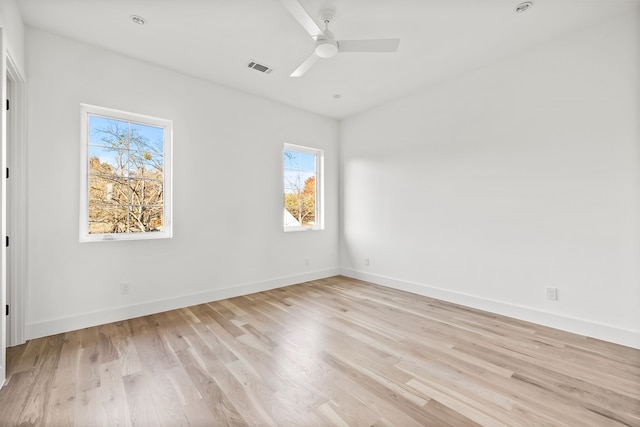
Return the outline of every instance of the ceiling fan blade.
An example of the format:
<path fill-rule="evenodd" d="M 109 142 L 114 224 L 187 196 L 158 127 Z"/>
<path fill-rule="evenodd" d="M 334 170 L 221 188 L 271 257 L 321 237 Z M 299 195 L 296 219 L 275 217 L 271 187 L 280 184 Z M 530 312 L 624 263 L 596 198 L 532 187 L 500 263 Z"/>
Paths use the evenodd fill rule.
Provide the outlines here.
<path fill-rule="evenodd" d="M 398 48 L 400 40 L 398 39 L 373 39 L 369 40 L 339 40 L 338 43 L 339 52 L 395 52 Z"/>
<path fill-rule="evenodd" d="M 280 0 L 283 5 L 290 13 L 311 36 L 315 39 L 319 36 L 323 34 L 323 32 L 314 20 L 310 16 L 302 6 L 297 0 Z"/>
<path fill-rule="evenodd" d="M 316 63 L 319 58 L 314 52 L 308 57 L 307 58 L 290 76 L 291 77 L 300 77 L 304 74 Z"/>

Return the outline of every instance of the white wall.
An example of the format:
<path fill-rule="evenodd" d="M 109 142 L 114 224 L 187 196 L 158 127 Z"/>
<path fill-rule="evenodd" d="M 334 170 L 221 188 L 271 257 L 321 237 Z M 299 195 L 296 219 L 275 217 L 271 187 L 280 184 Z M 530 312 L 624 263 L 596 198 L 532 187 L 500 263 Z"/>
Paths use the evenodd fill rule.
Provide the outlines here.
<path fill-rule="evenodd" d="M 0 0 L 0 27 L 4 29 L 5 33 L 5 41 L 7 44 L 6 49 L 14 64 L 21 73 L 24 69 L 24 34 L 25 30 L 17 4 L 15 0 Z"/>
<path fill-rule="evenodd" d="M 634 13 L 532 49 L 493 65 L 451 80 L 341 122 L 342 225 L 341 260 L 344 274 L 640 348 L 640 13 Z M 558 287 L 559 301 L 545 300 L 545 286 Z"/>
<path fill-rule="evenodd" d="M 27 338 L 31 338 L 114 320 L 336 274 L 338 270 L 338 194 L 338 122 L 133 60 L 90 46 L 36 30 L 27 29 L 27 59 L 29 104 L 28 169 L 28 287 Z M 170 119 L 174 121 L 174 239 L 147 241 L 78 243 L 80 102 Z M 286 142 L 325 149 L 325 231 L 286 234 L 282 230 L 282 146 Z M 132 286 L 131 295 L 119 295 L 119 283 L 129 281 Z M 305 257 L 311 261 L 305 268 Z"/>

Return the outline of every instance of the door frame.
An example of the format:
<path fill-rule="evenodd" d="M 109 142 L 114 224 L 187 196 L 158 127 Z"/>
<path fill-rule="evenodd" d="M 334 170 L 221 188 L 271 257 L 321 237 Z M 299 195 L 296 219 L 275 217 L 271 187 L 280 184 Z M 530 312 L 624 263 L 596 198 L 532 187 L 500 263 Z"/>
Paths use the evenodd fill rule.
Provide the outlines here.
<path fill-rule="evenodd" d="M 24 307 L 27 278 L 26 261 L 27 236 L 26 225 L 27 212 L 26 153 L 26 79 L 9 52 L 5 52 L 6 58 L 6 79 L 10 81 L 10 87 L 6 96 L 11 100 L 8 118 L 6 139 L 7 146 L 5 151 L 8 155 L 5 162 L 10 171 L 10 175 L 7 185 L 11 188 L 7 193 L 7 209 L 5 213 L 9 220 L 7 224 L 7 234 L 10 238 L 10 255 L 8 268 L 7 287 L 10 298 L 7 302 L 10 307 L 10 328 L 6 346 L 13 346 L 22 344 L 26 341 L 25 332 L 25 311 Z"/>
<path fill-rule="evenodd" d="M 0 388 L 4 385 L 6 377 L 6 346 L 25 342 L 24 306 L 24 292 L 26 280 L 26 168 L 26 94 L 24 74 L 21 72 L 7 49 L 5 30 L 0 26 L 0 178 L 0 239 Z M 11 143 L 12 157 L 11 165 L 14 170 L 12 182 L 12 194 L 11 207 L 12 223 L 11 230 L 17 243 L 12 251 L 11 270 L 11 277 L 7 277 L 7 248 L 2 240 L 10 234 L 7 228 L 7 180 L 6 176 L 7 158 L 7 141 Z M 6 99 L 11 98 L 17 108 L 13 109 L 7 124 Z M 10 304 L 10 316 L 12 311 L 11 331 L 7 330 L 7 319 L 5 315 L 5 304 Z M 7 286 L 11 287 L 11 302 L 7 301 Z M 9 80 L 11 93 L 7 92 Z M 12 336 L 7 341 L 7 332 Z"/>
<path fill-rule="evenodd" d="M 6 317 L 3 312 L 6 301 L 7 290 L 6 271 L 6 246 L 0 241 L 0 387 L 4 384 L 6 377 L 6 354 L 7 340 Z M 6 98 L 6 84 L 7 80 L 6 71 L 6 42 L 4 29 L 0 27 L 0 106 L 1 110 L 0 119 L 0 172 L 4 169 L 6 158 L 6 111 L 3 105 Z M 0 237 L 4 236 L 6 231 L 6 206 L 5 199 L 6 179 L 0 179 Z"/>

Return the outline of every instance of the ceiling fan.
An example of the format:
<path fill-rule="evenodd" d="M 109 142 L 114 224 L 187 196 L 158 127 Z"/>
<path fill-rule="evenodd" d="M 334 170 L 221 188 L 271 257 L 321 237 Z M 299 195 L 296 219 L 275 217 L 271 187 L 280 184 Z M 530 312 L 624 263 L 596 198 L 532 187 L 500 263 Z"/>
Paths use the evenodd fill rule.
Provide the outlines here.
<path fill-rule="evenodd" d="M 320 13 L 320 19 L 326 25 L 323 31 L 316 23 L 297 0 L 280 0 L 283 5 L 300 24 L 311 36 L 315 40 L 316 44 L 314 50 L 311 54 L 290 76 L 293 77 L 299 77 L 303 75 L 321 58 L 330 58 L 342 52 L 393 52 L 397 51 L 400 40 L 396 39 L 343 40 L 336 40 L 332 32 L 328 29 L 328 25 L 333 18 L 334 12 L 332 9 L 323 9 Z"/>

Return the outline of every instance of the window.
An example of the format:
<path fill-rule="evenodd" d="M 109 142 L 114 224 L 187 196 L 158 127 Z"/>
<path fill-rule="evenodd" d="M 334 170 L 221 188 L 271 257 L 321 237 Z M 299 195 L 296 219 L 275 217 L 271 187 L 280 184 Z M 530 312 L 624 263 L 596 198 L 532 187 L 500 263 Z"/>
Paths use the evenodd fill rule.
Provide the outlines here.
<path fill-rule="evenodd" d="M 172 237 L 171 212 L 171 167 L 172 121 L 82 104 L 81 108 L 82 146 L 80 226 L 80 241 L 150 239 Z"/>
<path fill-rule="evenodd" d="M 285 144 L 283 152 L 284 192 L 284 210 L 283 225 L 285 231 L 310 230 L 318 230 L 323 228 L 322 207 L 322 192 L 323 150 L 288 144 Z"/>

